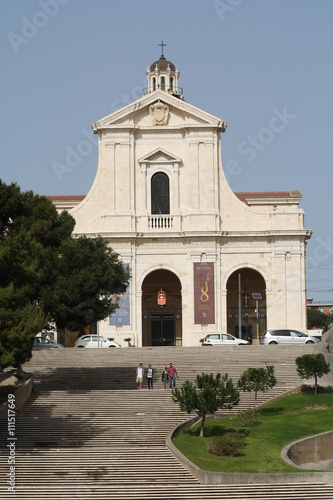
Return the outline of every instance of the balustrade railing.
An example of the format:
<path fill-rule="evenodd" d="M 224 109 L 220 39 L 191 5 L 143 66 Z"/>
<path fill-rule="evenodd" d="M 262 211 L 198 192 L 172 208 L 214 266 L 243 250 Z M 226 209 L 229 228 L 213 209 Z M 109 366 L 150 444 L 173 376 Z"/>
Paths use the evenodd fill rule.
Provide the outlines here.
<path fill-rule="evenodd" d="M 181 87 L 177 87 L 169 88 L 163 87 L 159 85 L 156 85 L 156 87 L 148 87 L 143 89 L 143 95 L 149 94 L 157 90 L 161 90 L 171 94 L 177 95 L 183 95 L 183 88 Z"/>
<path fill-rule="evenodd" d="M 169 215 L 161 216 L 163 215 L 157 215 L 155 216 L 149 216 L 148 219 L 148 228 L 151 229 L 172 229 L 173 227 L 173 217 Z"/>

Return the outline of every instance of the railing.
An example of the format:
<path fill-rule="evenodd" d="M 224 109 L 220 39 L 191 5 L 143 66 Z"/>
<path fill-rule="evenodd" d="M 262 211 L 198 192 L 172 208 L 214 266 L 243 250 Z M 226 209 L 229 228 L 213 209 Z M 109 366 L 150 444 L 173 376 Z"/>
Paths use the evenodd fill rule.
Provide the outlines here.
<path fill-rule="evenodd" d="M 166 92 L 170 94 L 179 95 L 183 95 L 183 88 L 179 87 L 175 87 L 171 89 L 170 88 L 166 89 L 167 88 L 162 89 L 160 85 L 156 85 L 156 87 L 152 87 L 144 88 L 143 91 L 143 95 L 149 94 L 157 90 L 161 90 Z"/>
<path fill-rule="evenodd" d="M 329 301 L 314 301 L 307 303 L 307 307 L 316 306 L 333 306 L 333 300 Z"/>
<path fill-rule="evenodd" d="M 173 227 L 173 217 L 169 215 L 164 216 L 158 215 L 154 216 L 149 216 L 148 219 L 148 228 L 151 229 L 172 229 Z"/>

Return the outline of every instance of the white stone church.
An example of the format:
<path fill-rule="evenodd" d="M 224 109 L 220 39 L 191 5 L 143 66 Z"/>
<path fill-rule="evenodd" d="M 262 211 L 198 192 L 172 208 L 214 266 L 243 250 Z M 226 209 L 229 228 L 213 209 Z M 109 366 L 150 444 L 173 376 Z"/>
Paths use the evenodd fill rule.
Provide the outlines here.
<path fill-rule="evenodd" d="M 221 135 L 226 132 L 227 122 L 186 102 L 179 84 L 179 69 L 164 57 L 162 44 L 162 56 L 146 70 L 147 86 L 140 99 L 101 119 L 92 125 L 94 133 L 98 135 L 99 161 L 96 178 L 87 196 L 50 196 L 58 209 L 67 208 L 76 221 L 75 234 L 93 237 L 101 234 L 132 272 L 128 293 L 121 297 L 118 312 L 99 324 L 99 334 L 113 338 L 125 347 L 127 337 L 134 346 L 198 346 L 207 333 L 228 332 L 237 337 L 256 339 L 268 328 L 291 328 L 306 331 L 306 295 L 305 256 L 306 242 L 312 233 L 304 228 L 304 212 L 298 207 L 302 197 L 298 191 L 282 192 L 233 193 L 226 180 L 221 161 Z"/>

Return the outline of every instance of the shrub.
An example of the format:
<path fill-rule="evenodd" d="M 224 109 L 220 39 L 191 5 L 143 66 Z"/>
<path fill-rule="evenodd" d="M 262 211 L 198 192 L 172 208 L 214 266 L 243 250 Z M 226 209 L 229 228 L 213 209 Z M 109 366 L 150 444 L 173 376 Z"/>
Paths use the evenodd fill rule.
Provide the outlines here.
<path fill-rule="evenodd" d="M 208 441 L 207 448 L 208 453 L 214 454 L 220 456 L 225 456 L 234 457 L 240 454 L 240 451 L 244 448 L 245 444 L 244 437 L 237 433 L 227 433 L 222 436 L 216 436 L 212 438 Z"/>
<path fill-rule="evenodd" d="M 243 427 L 253 427 L 256 423 L 257 412 L 252 408 L 239 413 L 238 414 L 240 425 Z"/>
<path fill-rule="evenodd" d="M 301 387 L 301 392 L 304 394 L 314 394 L 315 392 L 315 387 L 313 386 L 303 384 Z M 322 393 L 320 394 L 329 393 L 333 393 L 333 387 L 331 386 L 325 386 L 325 387 L 318 385 L 317 388 L 317 393 Z"/>

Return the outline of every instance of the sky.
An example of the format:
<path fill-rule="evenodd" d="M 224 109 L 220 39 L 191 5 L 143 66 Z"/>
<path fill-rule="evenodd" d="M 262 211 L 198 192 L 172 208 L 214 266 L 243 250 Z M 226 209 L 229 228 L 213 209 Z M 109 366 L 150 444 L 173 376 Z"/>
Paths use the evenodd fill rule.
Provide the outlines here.
<path fill-rule="evenodd" d="M 333 29 L 333 0 L 0 0 L 0 62 L 1 66 L 0 99 L 0 178 L 7 184 L 15 181 L 23 191 L 31 190 L 42 195 L 87 194 L 94 180 L 98 164 L 97 141 L 91 130 L 91 124 L 141 97 L 143 88 L 147 86 L 145 71 L 161 54 L 160 42 L 165 42 L 164 55 L 180 69 L 180 83 L 187 102 L 226 121 L 229 125 L 222 139 L 222 162 L 229 184 L 234 191 L 280 191 L 299 190 L 303 197 L 300 206 L 305 212 L 305 228 L 314 231 L 307 245 L 307 296 L 322 302 L 333 301 L 333 247 L 332 194 L 333 180 L 332 149 Z M 274 126 L 276 116 L 280 116 L 279 127 Z"/>

